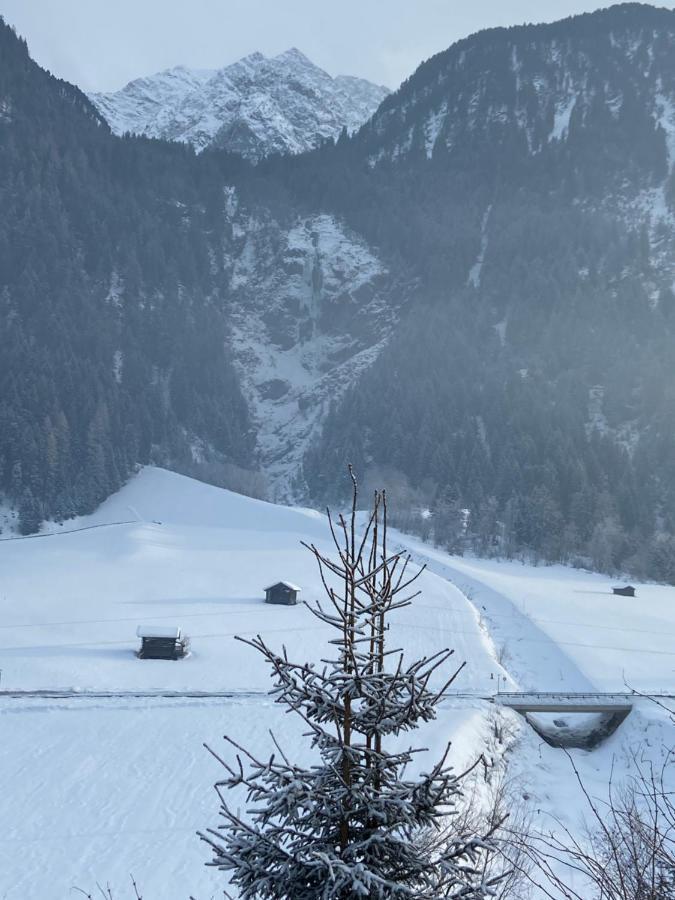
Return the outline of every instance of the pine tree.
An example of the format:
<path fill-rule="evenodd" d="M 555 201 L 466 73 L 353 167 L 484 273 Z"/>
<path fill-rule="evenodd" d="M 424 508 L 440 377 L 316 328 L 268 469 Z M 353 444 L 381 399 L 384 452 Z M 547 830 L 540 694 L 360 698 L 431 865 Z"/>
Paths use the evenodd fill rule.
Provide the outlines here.
<path fill-rule="evenodd" d="M 387 504 L 384 493 L 375 492 L 373 511 L 362 533 L 357 527 L 357 486 L 352 473 L 353 488 L 351 517 L 328 518 L 338 559 L 326 557 L 315 545 L 306 545 L 317 561 L 328 602 L 309 606 L 314 616 L 334 630 L 335 658 L 324 661 L 324 667 L 295 662 L 269 648 L 260 637 L 244 641 L 260 652 L 272 669 L 276 701 L 298 715 L 308 727 L 311 745 L 322 761 L 311 767 L 292 762 L 277 743 L 279 753 L 264 761 L 226 737 L 239 753 L 236 767 L 217 756 L 227 773 L 218 786 L 223 823 L 200 836 L 215 850 L 214 865 L 230 873 L 230 880 L 243 900 L 329 900 L 364 898 L 371 900 L 435 900 L 439 898 L 485 899 L 499 877 L 485 875 L 484 863 L 491 850 L 490 835 L 447 838 L 446 828 L 461 798 L 461 780 L 446 764 L 447 752 L 437 764 L 415 779 L 404 777 L 404 770 L 419 750 L 391 750 L 388 739 L 409 732 L 435 718 L 438 705 L 463 665 L 436 691 L 429 683 L 453 653 L 449 649 L 407 664 L 401 651 L 386 648 L 388 614 L 412 603 L 411 586 L 420 573 L 408 574 L 408 558 L 387 549 Z M 222 788 L 242 788 L 247 792 L 248 819 L 232 811 Z"/>
<path fill-rule="evenodd" d="M 41 514 L 39 502 L 38 504 L 30 487 L 26 487 L 23 492 L 19 508 L 19 529 L 21 534 L 26 535 L 34 533 L 38 531 L 43 518 Z"/>

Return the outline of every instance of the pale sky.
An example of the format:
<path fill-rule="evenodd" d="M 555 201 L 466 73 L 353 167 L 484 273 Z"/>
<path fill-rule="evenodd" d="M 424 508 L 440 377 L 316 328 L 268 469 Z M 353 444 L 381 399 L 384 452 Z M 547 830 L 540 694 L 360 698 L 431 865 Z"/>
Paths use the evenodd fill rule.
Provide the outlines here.
<path fill-rule="evenodd" d="M 180 64 L 198 68 L 220 68 L 256 50 L 270 56 L 295 46 L 330 73 L 358 75 L 393 88 L 414 71 L 420 62 L 461 38 L 486 27 L 548 21 L 607 5 L 600 0 L 0 0 L 0 14 L 27 40 L 33 58 L 42 66 L 88 91 L 118 89 L 131 79 Z M 675 2 L 660 2 L 660 6 L 675 7 Z"/>

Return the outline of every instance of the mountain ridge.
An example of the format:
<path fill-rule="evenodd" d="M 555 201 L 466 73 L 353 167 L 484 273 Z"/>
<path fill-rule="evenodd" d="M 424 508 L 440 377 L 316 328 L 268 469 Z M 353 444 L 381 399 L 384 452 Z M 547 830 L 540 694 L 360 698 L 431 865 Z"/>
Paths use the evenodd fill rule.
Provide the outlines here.
<path fill-rule="evenodd" d="M 149 76 L 133 80 L 117 92 L 91 94 L 90 98 L 118 136 L 126 132 L 190 143 L 199 151 L 209 147 L 218 147 L 237 152 L 254 162 L 271 153 L 300 153 L 313 148 L 323 141 L 337 138 L 343 129 L 353 132 L 366 121 L 389 92 L 386 88 L 352 76 L 331 76 L 313 63 L 298 48 L 292 48 L 273 57 L 267 57 L 257 51 L 221 69 L 200 70 L 177 66 Z"/>

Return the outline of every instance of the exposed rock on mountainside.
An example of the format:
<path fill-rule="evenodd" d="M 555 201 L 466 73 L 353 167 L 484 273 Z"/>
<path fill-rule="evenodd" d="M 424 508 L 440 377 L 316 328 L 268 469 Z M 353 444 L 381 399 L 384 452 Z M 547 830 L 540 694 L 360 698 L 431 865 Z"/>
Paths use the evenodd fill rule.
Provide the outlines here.
<path fill-rule="evenodd" d="M 272 495 L 278 499 L 307 496 L 302 471 L 303 457 L 316 438 L 331 402 L 336 402 L 372 363 L 387 344 L 407 295 L 407 288 L 395 280 L 371 249 L 331 215 L 298 216 L 290 225 L 282 225 L 267 216 L 238 212 L 235 189 L 231 189 L 229 207 L 233 215 L 233 236 L 225 264 L 229 275 L 232 351 L 241 382 L 256 427 L 258 455 Z"/>
<path fill-rule="evenodd" d="M 117 134 L 130 133 L 190 143 L 200 150 L 208 146 L 217 146 L 239 153 L 254 161 L 271 153 L 298 153 L 314 148 L 323 140 L 337 137 L 344 127 L 350 133 L 356 130 L 372 115 L 389 91 L 366 80 L 348 76 L 331 77 L 295 48 L 271 58 L 257 52 L 221 70 L 193 70 L 180 66 L 152 76 L 135 80 L 118 92 L 92 95 L 92 100 Z"/>

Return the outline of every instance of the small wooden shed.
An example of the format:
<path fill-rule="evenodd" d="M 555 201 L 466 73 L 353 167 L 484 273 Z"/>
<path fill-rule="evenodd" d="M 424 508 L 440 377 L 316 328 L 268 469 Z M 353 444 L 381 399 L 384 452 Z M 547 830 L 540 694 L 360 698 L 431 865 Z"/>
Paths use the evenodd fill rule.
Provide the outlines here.
<path fill-rule="evenodd" d="M 294 584 L 286 581 L 280 581 L 265 588 L 265 603 L 284 605 L 296 605 L 301 588 Z"/>
<path fill-rule="evenodd" d="M 613 594 L 622 596 L 631 597 L 635 597 L 636 591 L 635 586 L 628 585 L 629 586 L 617 587 L 613 587 Z"/>
<path fill-rule="evenodd" d="M 179 627 L 167 626 L 138 626 L 136 635 L 141 638 L 141 647 L 137 656 L 142 659 L 159 659 L 176 660 L 182 658 L 185 654 L 186 644 Z"/>

